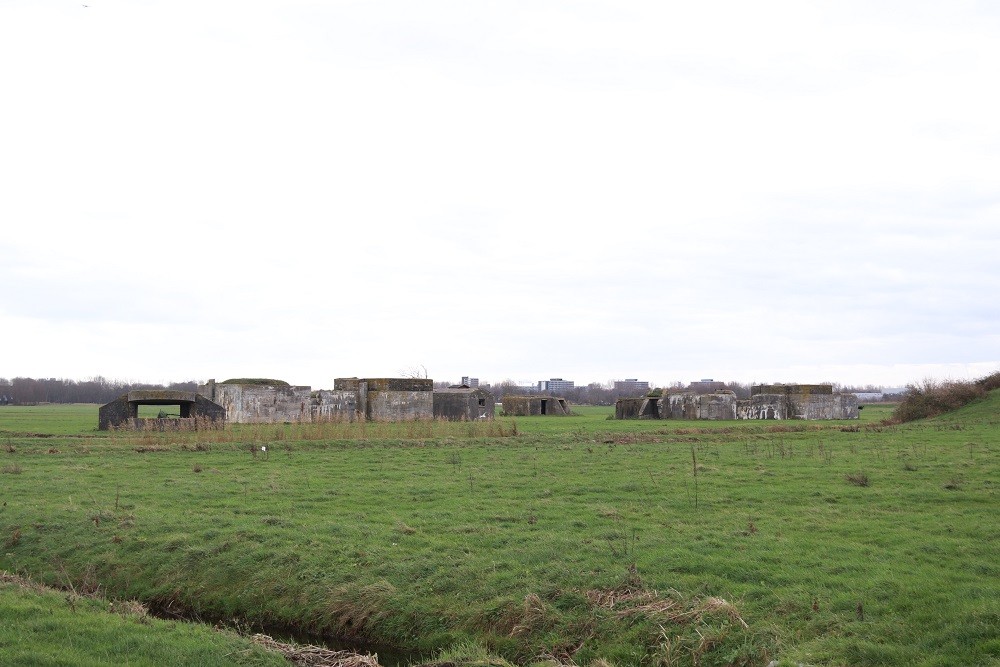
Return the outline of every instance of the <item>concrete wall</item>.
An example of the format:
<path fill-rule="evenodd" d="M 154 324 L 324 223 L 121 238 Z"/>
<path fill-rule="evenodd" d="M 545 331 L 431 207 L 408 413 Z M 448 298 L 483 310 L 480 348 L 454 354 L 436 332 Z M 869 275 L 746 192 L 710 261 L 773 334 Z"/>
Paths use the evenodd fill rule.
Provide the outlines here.
<path fill-rule="evenodd" d="M 858 400 L 854 394 L 837 393 L 830 395 L 811 395 L 801 408 L 797 417 L 807 419 L 859 419 Z"/>
<path fill-rule="evenodd" d="M 99 408 L 99 422 L 98 426 L 99 430 L 107 430 L 120 427 L 133 417 L 127 398 L 127 393 L 104 405 Z"/>
<path fill-rule="evenodd" d="M 350 377 L 334 379 L 334 392 L 354 392 L 357 412 L 366 419 L 372 421 L 402 421 L 433 418 L 433 380 L 421 378 L 364 378 Z"/>
<path fill-rule="evenodd" d="M 377 390 L 373 391 L 369 388 L 367 393 L 366 410 L 366 418 L 372 421 L 403 421 L 433 418 L 433 391 L 396 391 L 392 390 L 382 391 Z"/>
<path fill-rule="evenodd" d="M 312 393 L 311 410 L 311 417 L 313 422 L 334 421 L 355 421 L 362 416 L 358 409 L 358 395 L 356 391 L 320 390 Z"/>
<path fill-rule="evenodd" d="M 454 421 L 494 420 L 496 398 L 493 394 L 483 389 L 460 388 L 451 388 L 433 391 L 433 418 Z"/>

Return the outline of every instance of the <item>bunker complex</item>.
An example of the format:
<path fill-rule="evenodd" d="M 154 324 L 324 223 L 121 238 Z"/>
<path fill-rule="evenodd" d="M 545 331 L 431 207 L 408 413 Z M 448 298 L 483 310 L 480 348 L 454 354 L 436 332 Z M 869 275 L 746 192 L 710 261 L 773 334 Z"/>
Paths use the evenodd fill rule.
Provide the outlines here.
<path fill-rule="evenodd" d="M 669 392 L 663 395 L 620 399 L 616 402 L 615 419 L 685 419 L 708 420 L 761 419 L 777 419 L 838 420 L 859 418 L 858 398 L 852 393 L 834 393 L 832 385 L 822 384 L 815 385 L 779 384 L 775 385 L 753 385 L 749 399 L 740 401 L 732 391 L 718 390 L 708 393 L 699 393 L 691 391 Z"/>
<path fill-rule="evenodd" d="M 441 419 L 458 421 L 490 420 L 494 418 L 495 397 L 486 390 L 461 386 L 435 391 L 432 379 L 402 378 L 335 378 L 333 390 L 313 390 L 308 386 L 294 386 L 277 380 L 228 380 L 224 382 L 209 381 L 194 392 L 131 392 L 99 408 L 99 429 L 115 428 L 169 430 L 183 430 L 221 426 L 225 422 L 242 424 L 279 423 L 310 423 L 336 421 L 397 421 Z M 140 405 L 175 406 L 177 415 L 140 418 L 137 411 Z"/>

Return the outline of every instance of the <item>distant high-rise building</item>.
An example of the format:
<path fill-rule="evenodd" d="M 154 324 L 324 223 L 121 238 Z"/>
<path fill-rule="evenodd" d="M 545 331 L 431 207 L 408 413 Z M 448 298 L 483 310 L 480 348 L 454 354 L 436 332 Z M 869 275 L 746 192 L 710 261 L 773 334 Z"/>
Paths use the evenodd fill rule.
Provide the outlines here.
<path fill-rule="evenodd" d="M 615 392 L 624 396 L 638 396 L 646 393 L 650 390 L 649 381 L 640 381 L 636 379 L 619 380 L 614 382 L 614 388 Z"/>
<path fill-rule="evenodd" d="M 479 388 L 479 378 L 463 376 L 461 382 L 462 385 L 472 388 Z"/>
<path fill-rule="evenodd" d="M 555 394 L 561 393 L 575 388 L 575 381 L 568 381 L 561 378 L 551 378 L 550 380 L 538 382 L 538 390 Z"/>

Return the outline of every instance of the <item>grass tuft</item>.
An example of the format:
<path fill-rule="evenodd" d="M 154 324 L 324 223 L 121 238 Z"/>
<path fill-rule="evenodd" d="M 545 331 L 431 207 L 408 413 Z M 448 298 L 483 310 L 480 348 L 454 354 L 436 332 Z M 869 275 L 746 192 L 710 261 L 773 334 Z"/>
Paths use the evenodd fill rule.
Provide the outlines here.
<path fill-rule="evenodd" d="M 845 476 L 847 482 L 853 485 L 861 487 L 866 487 L 870 486 L 870 480 L 867 474 L 860 472 L 850 473 Z"/>

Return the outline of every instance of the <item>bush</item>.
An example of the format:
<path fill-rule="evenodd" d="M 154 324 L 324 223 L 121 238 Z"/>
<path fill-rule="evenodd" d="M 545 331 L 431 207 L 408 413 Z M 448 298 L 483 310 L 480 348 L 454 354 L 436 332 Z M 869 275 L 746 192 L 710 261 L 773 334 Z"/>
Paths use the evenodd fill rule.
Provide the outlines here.
<path fill-rule="evenodd" d="M 964 381 L 953 381 L 941 382 L 926 380 L 921 384 L 908 386 L 900 404 L 893 413 L 893 421 L 904 422 L 932 417 L 958 409 L 978 399 L 985 397 L 989 390 L 1000 387 L 1000 371 L 974 382 Z"/>
<path fill-rule="evenodd" d="M 998 371 L 976 381 L 977 386 L 978 385 L 986 391 L 991 391 L 996 389 L 1000 389 L 1000 371 Z"/>

